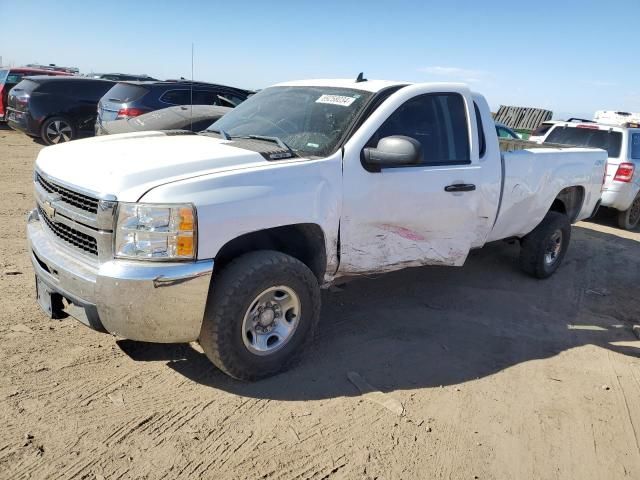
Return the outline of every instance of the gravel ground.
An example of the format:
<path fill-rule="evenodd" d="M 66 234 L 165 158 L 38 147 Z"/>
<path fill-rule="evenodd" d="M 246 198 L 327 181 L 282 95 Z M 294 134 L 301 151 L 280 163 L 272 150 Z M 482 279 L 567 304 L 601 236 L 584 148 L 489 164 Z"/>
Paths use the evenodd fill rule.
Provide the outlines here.
<path fill-rule="evenodd" d="M 197 345 L 154 345 L 121 340 L 89 330 L 72 319 L 52 322 L 39 312 L 34 299 L 34 281 L 24 238 L 25 215 L 33 206 L 31 187 L 32 166 L 40 146 L 21 134 L 0 129 L 0 289 L 3 304 L 0 319 L 0 479 L 67 479 L 322 478 L 539 479 L 597 479 L 640 478 L 640 343 L 631 331 L 640 307 L 640 233 L 618 231 L 609 215 L 574 226 L 571 247 L 560 271 L 546 282 L 528 278 L 517 269 L 517 246 L 498 243 L 472 254 L 464 268 L 420 268 L 357 281 L 336 292 L 324 292 L 319 340 L 295 370 L 252 385 L 231 380 L 210 365 Z"/>

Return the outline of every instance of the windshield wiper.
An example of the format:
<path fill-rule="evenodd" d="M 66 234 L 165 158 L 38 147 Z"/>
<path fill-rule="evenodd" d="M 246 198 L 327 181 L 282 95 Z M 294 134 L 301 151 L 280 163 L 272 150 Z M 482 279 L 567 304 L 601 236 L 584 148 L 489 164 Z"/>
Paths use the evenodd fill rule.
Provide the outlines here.
<path fill-rule="evenodd" d="M 233 136 L 230 138 L 240 138 L 260 140 L 275 143 L 280 147 L 288 152 L 292 156 L 297 156 L 293 149 L 288 145 L 280 138 L 276 136 L 249 135 L 244 136 Z"/>
<path fill-rule="evenodd" d="M 250 135 L 249 135 L 248 134 L 247 138 L 268 141 L 278 144 L 280 147 L 289 151 L 293 154 L 293 150 L 280 138 L 275 136 Z"/>
<path fill-rule="evenodd" d="M 217 134 L 218 134 L 225 140 L 231 140 L 231 137 L 225 131 L 221 129 L 217 130 L 213 129 L 208 129 L 204 131 L 207 132 L 211 132 Z"/>

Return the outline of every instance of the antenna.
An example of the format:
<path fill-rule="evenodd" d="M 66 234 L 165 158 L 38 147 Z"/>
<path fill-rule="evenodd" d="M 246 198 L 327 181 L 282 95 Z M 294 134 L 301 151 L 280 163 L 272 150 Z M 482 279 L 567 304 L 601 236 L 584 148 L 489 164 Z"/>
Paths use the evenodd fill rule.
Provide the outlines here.
<path fill-rule="evenodd" d="M 190 130 L 193 131 L 193 93 L 194 71 L 194 44 L 192 41 L 191 56 L 191 74 L 190 97 Z"/>
<path fill-rule="evenodd" d="M 358 83 L 367 81 L 367 79 L 363 77 L 363 72 L 360 72 L 358 75 L 356 81 L 355 79 L 355 83 Z"/>

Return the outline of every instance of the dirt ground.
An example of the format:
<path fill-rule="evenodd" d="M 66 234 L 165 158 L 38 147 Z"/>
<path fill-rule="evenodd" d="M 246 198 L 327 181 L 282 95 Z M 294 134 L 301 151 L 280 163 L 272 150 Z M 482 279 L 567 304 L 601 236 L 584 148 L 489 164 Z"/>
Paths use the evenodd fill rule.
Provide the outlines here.
<path fill-rule="evenodd" d="M 309 479 L 597 479 L 640 478 L 640 344 L 630 328 L 640 321 L 640 233 L 619 231 L 608 216 L 574 226 L 571 248 L 560 271 L 546 282 L 528 278 L 517 269 L 517 246 L 499 243 L 473 253 L 465 267 L 414 269 L 351 283 L 341 291 L 324 293 L 319 340 L 295 370 L 252 385 L 231 380 L 211 366 L 195 345 L 144 345 L 93 332 L 72 319 L 52 322 L 39 312 L 34 296 L 34 280 L 27 253 L 24 231 L 26 214 L 32 207 L 31 168 L 40 146 L 21 134 L 0 129 L 0 373 L 0 479 L 192 479 L 196 478 Z M 348 376 L 352 371 L 376 391 L 363 395 Z"/>

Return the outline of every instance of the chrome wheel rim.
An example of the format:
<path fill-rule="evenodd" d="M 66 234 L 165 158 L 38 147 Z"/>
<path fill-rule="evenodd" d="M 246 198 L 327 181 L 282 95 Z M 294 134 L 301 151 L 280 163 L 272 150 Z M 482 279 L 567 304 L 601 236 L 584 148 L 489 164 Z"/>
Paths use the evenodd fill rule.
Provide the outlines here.
<path fill-rule="evenodd" d="M 50 143 L 55 144 L 66 142 L 70 140 L 72 133 L 72 129 L 70 125 L 66 122 L 62 120 L 56 120 L 49 123 L 46 127 L 45 134 L 47 138 Z"/>
<path fill-rule="evenodd" d="M 271 354 L 281 349 L 290 341 L 298 327 L 301 309 L 300 299 L 293 289 L 285 286 L 274 286 L 257 295 L 251 303 L 245 314 L 242 324 L 242 339 L 247 350 L 256 355 L 263 356 Z"/>
<path fill-rule="evenodd" d="M 557 260 L 560 254 L 562 247 L 563 235 L 562 230 L 556 230 L 551 236 L 545 250 L 544 261 L 547 266 L 553 265 Z"/>

